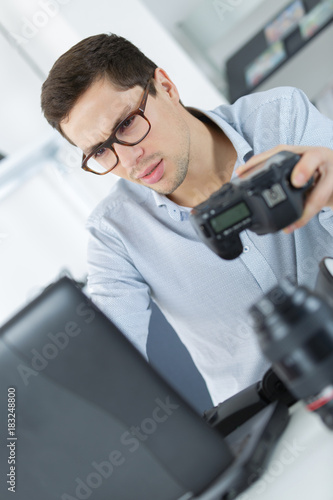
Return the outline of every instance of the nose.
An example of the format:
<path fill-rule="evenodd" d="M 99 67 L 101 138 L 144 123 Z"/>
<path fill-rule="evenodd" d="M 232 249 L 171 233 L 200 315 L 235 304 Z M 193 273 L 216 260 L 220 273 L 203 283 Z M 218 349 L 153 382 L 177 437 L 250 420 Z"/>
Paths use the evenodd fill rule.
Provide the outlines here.
<path fill-rule="evenodd" d="M 114 148 L 119 158 L 119 162 L 123 167 L 128 168 L 135 167 L 140 159 L 143 155 L 143 149 L 140 144 L 133 146 L 127 146 L 120 144 L 114 144 Z"/>

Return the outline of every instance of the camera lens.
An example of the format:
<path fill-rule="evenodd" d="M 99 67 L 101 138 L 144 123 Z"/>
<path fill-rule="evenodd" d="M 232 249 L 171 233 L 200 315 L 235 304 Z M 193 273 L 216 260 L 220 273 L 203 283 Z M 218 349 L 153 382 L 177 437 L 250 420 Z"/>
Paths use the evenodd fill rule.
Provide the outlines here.
<path fill-rule="evenodd" d="M 312 292 L 305 287 L 295 287 L 286 281 L 271 290 L 254 306 L 250 310 L 260 345 L 265 356 L 271 361 L 273 369 L 296 398 L 304 400 L 309 411 L 313 411 L 319 414 L 327 426 L 333 430 L 333 310 L 330 306 L 319 294 Z"/>

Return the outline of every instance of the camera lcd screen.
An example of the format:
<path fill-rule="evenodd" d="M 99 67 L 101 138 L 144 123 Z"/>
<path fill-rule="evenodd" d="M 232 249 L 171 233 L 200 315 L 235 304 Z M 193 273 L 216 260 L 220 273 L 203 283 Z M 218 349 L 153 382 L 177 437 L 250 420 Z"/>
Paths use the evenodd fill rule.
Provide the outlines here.
<path fill-rule="evenodd" d="M 211 219 L 210 218 L 210 223 L 215 233 L 218 233 L 241 221 L 250 215 L 250 212 L 247 206 L 244 202 L 241 202 L 231 208 Z"/>

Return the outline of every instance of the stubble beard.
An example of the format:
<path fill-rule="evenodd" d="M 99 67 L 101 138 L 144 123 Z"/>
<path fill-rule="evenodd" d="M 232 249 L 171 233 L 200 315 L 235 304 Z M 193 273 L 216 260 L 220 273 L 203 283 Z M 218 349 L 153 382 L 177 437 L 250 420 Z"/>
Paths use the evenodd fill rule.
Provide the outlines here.
<path fill-rule="evenodd" d="M 175 175 L 170 179 L 164 185 L 162 180 L 161 186 L 155 185 L 151 186 L 151 188 L 160 194 L 165 195 L 169 195 L 175 192 L 181 185 L 184 181 L 186 177 L 188 171 L 189 163 L 189 154 L 177 158 L 174 160 L 175 168 Z"/>
<path fill-rule="evenodd" d="M 188 132 L 183 138 L 180 149 L 182 152 L 175 157 L 170 156 L 171 163 L 173 163 L 175 167 L 175 172 L 173 177 L 171 172 L 166 172 L 166 175 L 170 174 L 170 179 L 165 182 L 167 183 L 163 185 L 163 178 L 160 186 L 150 186 L 158 193 L 164 195 L 170 195 L 176 191 L 181 185 L 184 181 L 187 175 L 189 167 L 190 159 L 190 135 Z M 168 158 L 167 161 L 168 164 Z"/>

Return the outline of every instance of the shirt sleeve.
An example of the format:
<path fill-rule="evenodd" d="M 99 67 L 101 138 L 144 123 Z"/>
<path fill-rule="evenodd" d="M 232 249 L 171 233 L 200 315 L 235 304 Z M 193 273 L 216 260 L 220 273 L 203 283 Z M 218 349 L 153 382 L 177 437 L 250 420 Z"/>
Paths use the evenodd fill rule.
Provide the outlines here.
<path fill-rule="evenodd" d="M 266 151 L 281 144 L 317 146 L 333 148 L 333 121 L 324 115 L 311 103 L 306 95 L 302 90 L 292 87 L 279 87 L 263 92 L 259 92 L 239 98 L 231 107 L 222 106 L 222 114 L 238 133 L 252 146 L 254 154 Z"/>
<path fill-rule="evenodd" d="M 333 121 L 321 113 L 309 100 L 303 91 L 297 89 L 293 89 L 291 94 L 289 116 L 289 120 L 286 120 L 286 127 L 288 131 L 289 140 L 289 144 L 313 146 L 321 146 L 333 149 Z"/>
<path fill-rule="evenodd" d="M 147 358 L 146 349 L 151 312 L 151 302 L 149 286 L 144 281 L 131 259 L 122 241 L 109 228 L 103 227 L 102 223 L 98 224 L 99 228 L 90 223 L 87 227 L 90 233 L 88 248 L 88 293 L 93 301 L 125 335 L 143 355 Z"/>
<path fill-rule="evenodd" d="M 293 89 L 290 101 L 289 119 L 287 127 L 290 144 L 309 146 L 318 146 L 327 147 L 333 150 L 333 121 L 321 113 L 309 100 L 303 91 L 297 89 Z M 333 237 L 333 213 L 332 209 L 328 207 L 324 207 L 317 215 L 319 223 Z M 331 253 L 332 241 L 330 241 L 328 247 L 328 253 Z"/>

